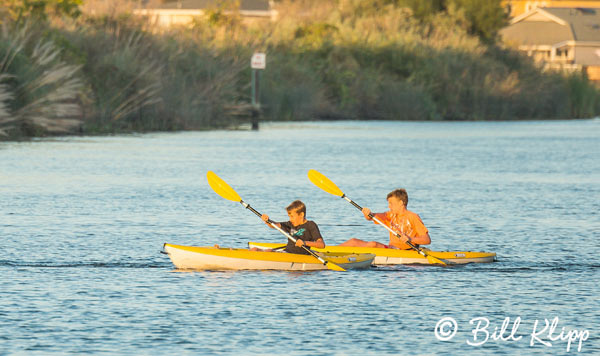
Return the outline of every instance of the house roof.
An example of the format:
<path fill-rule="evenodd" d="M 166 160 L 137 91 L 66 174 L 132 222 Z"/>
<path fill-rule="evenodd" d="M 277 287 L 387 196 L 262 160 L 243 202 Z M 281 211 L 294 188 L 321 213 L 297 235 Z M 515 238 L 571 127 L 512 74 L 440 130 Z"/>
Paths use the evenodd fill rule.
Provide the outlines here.
<path fill-rule="evenodd" d="M 551 45 L 565 41 L 600 41 L 600 8 L 537 8 L 512 20 L 510 25 L 501 30 L 500 33 L 505 40 L 514 41 L 524 45 Z"/>
<path fill-rule="evenodd" d="M 572 32 L 569 26 L 565 26 L 552 22 L 532 22 L 524 21 L 508 26 L 500 31 L 502 36 L 505 41 L 507 40 L 517 42 L 521 45 L 550 45 L 569 40 L 573 40 Z"/>
<path fill-rule="evenodd" d="M 565 21 L 570 24 L 573 35 L 573 39 L 576 41 L 600 41 L 600 8 L 546 8 L 545 11 Z"/>
<path fill-rule="evenodd" d="M 218 7 L 221 3 L 216 0 L 176 0 L 172 1 L 168 1 L 152 7 L 156 9 L 172 10 L 191 10 L 204 9 L 212 7 Z M 239 0 L 240 7 L 238 8 L 242 11 L 270 11 L 270 5 L 268 0 Z"/>

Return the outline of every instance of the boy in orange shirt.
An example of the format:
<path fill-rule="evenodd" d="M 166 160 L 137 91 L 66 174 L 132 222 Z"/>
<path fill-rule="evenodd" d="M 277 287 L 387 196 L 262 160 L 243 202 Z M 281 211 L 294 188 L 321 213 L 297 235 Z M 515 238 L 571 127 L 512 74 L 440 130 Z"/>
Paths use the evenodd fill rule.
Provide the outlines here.
<path fill-rule="evenodd" d="M 430 244 L 431 240 L 427 229 L 420 218 L 417 214 L 406 209 L 408 202 L 408 195 L 405 189 L 397 189 L 387 194 L 389 212 L 372 214 L 382 222 L 400 235 L 400 238 L 390 232 L 389 246 L 375 241 L 366 241 L 353 238 L 341 244 L 340 246 L 365 247 L 392 248 L 401 249 L 412 249 L 406 242 L 408 241 L 417 246 Z M 363 207 L 362 212 L 367 220 L 373 220 L 370 216 L 371 210 Z"/>

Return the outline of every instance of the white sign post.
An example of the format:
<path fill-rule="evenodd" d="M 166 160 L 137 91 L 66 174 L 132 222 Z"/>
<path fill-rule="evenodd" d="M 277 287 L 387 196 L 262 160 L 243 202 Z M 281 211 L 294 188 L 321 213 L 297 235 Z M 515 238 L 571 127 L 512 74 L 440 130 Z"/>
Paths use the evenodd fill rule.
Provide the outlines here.
<path fill-rule="evenodd" d="M 251 59 L 251 68 L 254 69 L 265 69 L 266 67 L 266 54 L 264 53 L 254 53 Z"/>
<path fill-rule="evenodd" d="M 259 95 L 259 82 L 260 74 L 259 70 L 264 70 L 266 67 L 266 53 L 254 53 L 251 59 L 252 77 L 252 81 L 251 85 L 252 91 L 252 105 L 253 109 L 252 114 L 252 129 L 258 130 L 258 125 L 260 110 Z"/>

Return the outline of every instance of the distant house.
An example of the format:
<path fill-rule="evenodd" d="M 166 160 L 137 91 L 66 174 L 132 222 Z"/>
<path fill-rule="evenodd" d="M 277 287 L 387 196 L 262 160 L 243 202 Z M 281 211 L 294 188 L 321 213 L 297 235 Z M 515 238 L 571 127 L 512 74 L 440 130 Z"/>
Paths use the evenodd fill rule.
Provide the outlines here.
<path fill-rule="evenodd" d="M 557 7 L 566 8 L 573 8 L 577 7 L 590 8 L 600 8 L 600 0 L 502 0 L 501 3 L 509 17 L 513 18 L 529 12 L 537 8 Z"/>
<path fill-rule="evenodd" d="M 272 7 L 271 1 L 265 0 L 242 0 L 225 2 L 216 0 L 177 0 L 173 1 L 164 1 L 158 4 L 154 1 L 154 5 L 147 1 L 140 2 L 140 6 L 132 11 L 136 15 L 147 16 L 157 24 L 162 27 L 169 27 L 175 25 L 188 25 L 196 18 L 203 16 L 208 9 L 217 9 L 224 4 L 239 4 L 239 9 L 230 10 L 227 6 L 224 13 L 235 11 L 242 17 L 243 21 L 249 22 L 257 20 L 272 20 L 276 18 L 277 12 Z"/>
<path fill-rule="evenodd" d="M 506 44 L 513 46 L 533 57 L 537 61 L 543 63 L 546 68 L 586 72 L 590 80 L 600 81 L 600 8 L 537 8 L 529 12 L 516 17 L 511 21 L 510 25 L 501 30 L 500 34 Z"/>

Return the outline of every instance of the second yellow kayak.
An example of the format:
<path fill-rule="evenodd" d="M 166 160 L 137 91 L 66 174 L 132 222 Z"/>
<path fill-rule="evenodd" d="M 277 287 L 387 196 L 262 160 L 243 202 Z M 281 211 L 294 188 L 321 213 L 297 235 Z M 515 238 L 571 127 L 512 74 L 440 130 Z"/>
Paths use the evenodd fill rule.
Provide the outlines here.
<path fill-rule="evenodd" d="M 311 250 L 328 253 L 352 253 L 361 254 L 366 253 L 376 255 L 373 264 L 378 265 L 417 264 L 430 264 L 427 259 L 414 250 L 406 250 L 379 248 L 357 247 L 352 247 L 332 245 L 328 245 L 323 249 L 312 248 Z M 449 264 L 488 263 L 494 262 L 496 258 L 496 253 L 488 252 L 458 251 L 434 251 L 422 248 L 429 254 Z M 249 242 L 247 246 L 262 249 L 271 249 L 284 246 L 284 244 L 278 243 Z"/>

